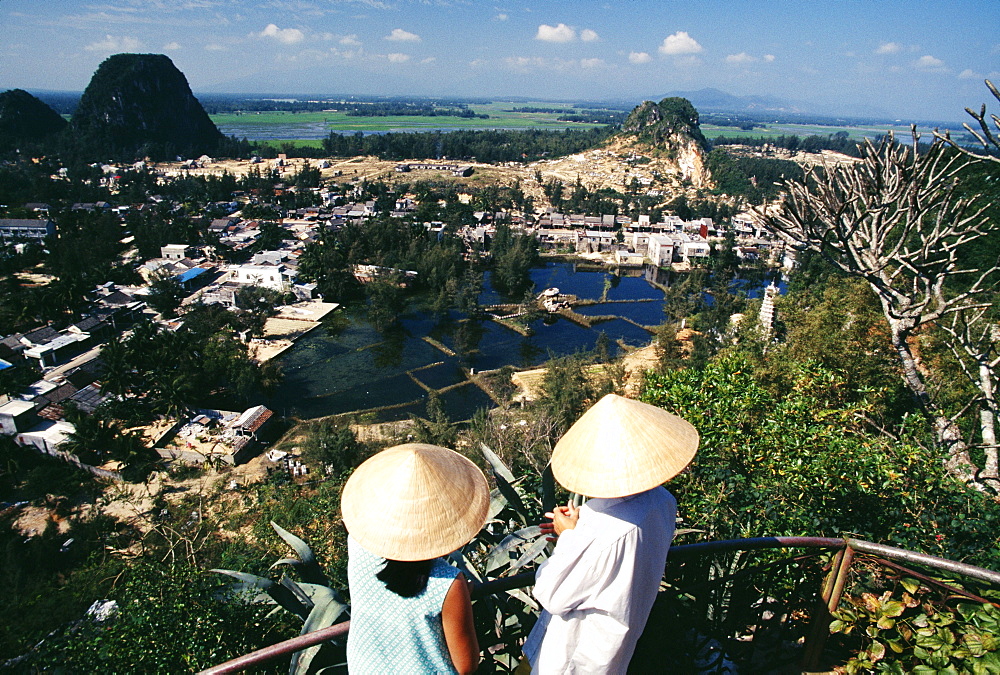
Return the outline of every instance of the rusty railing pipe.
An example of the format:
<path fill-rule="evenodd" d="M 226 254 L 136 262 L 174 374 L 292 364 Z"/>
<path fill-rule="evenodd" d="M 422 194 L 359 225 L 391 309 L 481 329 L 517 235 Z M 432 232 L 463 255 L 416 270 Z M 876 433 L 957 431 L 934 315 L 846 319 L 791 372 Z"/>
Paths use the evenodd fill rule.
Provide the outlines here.
<path fill-rule="evenodd" d="M 263 648 L 201 671 L 200 675 L 221 675 L 240 672 L 246 669 L 285 655 L 289 655 L 295 652 L 329 640 L 347 635 L 351 621 L 346 621 L 321 629 Z"/>

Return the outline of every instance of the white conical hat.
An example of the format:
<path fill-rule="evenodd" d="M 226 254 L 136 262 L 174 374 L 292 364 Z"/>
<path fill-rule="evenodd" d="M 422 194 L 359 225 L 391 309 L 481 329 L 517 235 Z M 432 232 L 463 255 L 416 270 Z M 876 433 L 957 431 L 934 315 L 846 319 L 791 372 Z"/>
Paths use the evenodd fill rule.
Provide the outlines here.
<path fill-rule="evenodd" d="M 403 561 L 429 560 L 458 549 L 470 541 L 486 522 L 490 501 L 490 491 L 483 472 L 467 458 L 449 449 L 427 444 L 411 443 L 391 447 L 369 458 L 356 469 L 344 487 L 341 502 L 342 515 L 347 530 L 361 546 L 373 554 L 389 559 Z"/>
<path fill-rule="evenodd" d="M 660 485 L 681 472 L 693 459 L 699 444 L 699 434 L 693 426 L 683 419 L 655 406 L 609 393 L 588 410 L 561 438 L 553 451 L 551 464 L 555 479 L 568 490 L 591 497 L 620 497 L 638 493 Z"/>

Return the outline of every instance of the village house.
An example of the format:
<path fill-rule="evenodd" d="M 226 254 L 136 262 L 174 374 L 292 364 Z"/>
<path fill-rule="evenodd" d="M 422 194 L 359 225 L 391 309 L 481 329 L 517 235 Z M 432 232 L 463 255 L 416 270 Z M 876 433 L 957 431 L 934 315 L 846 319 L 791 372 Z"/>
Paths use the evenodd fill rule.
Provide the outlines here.
<path fill-rule="evenodd" d="M 647 236 L 647 247 L 646 256 L 654 266 L 661 267 L 668 265 L 673 261 L 674 253 L 674 243 L 672 239 L 662 234 L 655 234 Z"/>
<path fill-rule="evenodd" d="M 161 258 L 168 260 L 181 260 L 188 257 L 189 246 L 182 244 L 169 244 L 161 247 Z"/>
<path fill-rule="evenodd" d="M 54 222 L 48 219 L 18 219 L 2 218 L 0 222 L 0 243 L 6 244 L 30 242 L 39 242 L 56 233 L 56 226 Z"/>

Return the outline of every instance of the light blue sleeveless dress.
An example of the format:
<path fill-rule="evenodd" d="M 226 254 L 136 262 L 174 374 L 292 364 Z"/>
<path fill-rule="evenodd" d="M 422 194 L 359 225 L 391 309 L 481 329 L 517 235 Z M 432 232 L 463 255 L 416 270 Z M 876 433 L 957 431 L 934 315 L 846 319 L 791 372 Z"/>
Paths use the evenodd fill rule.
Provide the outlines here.
<path fill-rule="evenodd" d="M 387 589 L 375 575 L 383 568 L 385 560 L 370 553 L 349 536 L 348 541 L 348 576 L 351 598 L 351 627 L 348 635 L 347 652 L 348 671 L 353 674 L 397 674 L 456 673 L 444 637 L 441 616 L 444 600 L 459 571 L 439 557 L 433 561 L 426 589 L 415 597 L 405 598 Z"/>

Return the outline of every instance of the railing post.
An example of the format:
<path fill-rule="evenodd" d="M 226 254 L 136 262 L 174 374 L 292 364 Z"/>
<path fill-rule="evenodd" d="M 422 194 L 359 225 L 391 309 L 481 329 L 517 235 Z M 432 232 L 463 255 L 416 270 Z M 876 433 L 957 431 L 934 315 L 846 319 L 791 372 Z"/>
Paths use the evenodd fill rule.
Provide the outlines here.
<path fill-rule="evenodd" d="M 854 556 L 854 551 L 845 539 L 845 545 L 835 555 L 831 563 L 830 570 L 824 581 L 820 597 L 817 601 L 815 611 L 804 646 L 804 650 L 801 666 L 802 672 L 814 672 L 818 667 L 829 633 L 829 627 L 832 620 L 832 613 L 839 605 Z"/>

